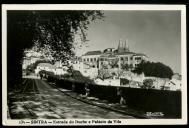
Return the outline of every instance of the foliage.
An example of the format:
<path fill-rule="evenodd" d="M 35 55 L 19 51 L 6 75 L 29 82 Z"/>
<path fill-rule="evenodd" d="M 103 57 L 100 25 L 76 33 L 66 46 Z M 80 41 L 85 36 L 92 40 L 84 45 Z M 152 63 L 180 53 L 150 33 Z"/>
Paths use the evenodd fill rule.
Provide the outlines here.
<path fill-rule="evenodd" d="M 73 69 L 74 71 L 73 66 L 74 65 L 70 65 L 68 68 L 67 72 L 71 74 L 73 74 Z"/>
<path fill-rule="evenodd" d="M 124 85 L 129 84 L 129 80 L 124 78 L 120 78 L 120 85 Z"/>
<path fill-rule="evenodd" d="M 87 83 L 94 83 L 93 80 L 89 79 L 89 78 L 82 75 L 80 71 L 72 69 L 70 73 L 69 71 L 68 74 L 61 75 L 61 79 L 62 78 L 66 80 L 75 81 L 73 82 Z"/>
<path fill-rule="evenodd" d="M 71 76 L 71 75 L 67 73 L 59 76 L 62 78 L 70 78 Z"/>
<path fill-rule="evenodd" d="M 73 44 L 74 40 L 74 35 L 79 34 L 82 41 L 82 42 L 86 42 L 87 40 L 86 35 L 86 30 L 88 29 L 87 24 L 88 26 L 90 22 L 96 20 L 94 19 L 99 19 L 102 17 L 102 13 L 99 11 L 47 11 L 49 12 L 43 11 L 36 11 L 32 13 L 36 16 L 35 23 L 36 21 L 36 34 L 34 38 L 34 42 L 38 42 L 39 48 L 48 48 L 52 56 L 56 59 L 65 61 L 66 60 L 71 56 L 75 55 L 74 54 L 73 50 L 74 50 Z"/>
<path fill-rule="evenodd" d="M 48 71 L 43 70 L 39 71 L 39 74 L 42 75 L 42 74 L 49 75 L 54 75 L 54 72 L 52 72 Z"/>
<path fill-rule="evenodd" d="M 43 70 L 41 70 L 40 72 L 39 70 L 39 75 L 45 77 L 46 78 L 48 78 L 50 76 L 51 77 L 55 77 L 54 72 L 47 71 Z M 44 75 L 45 76 L 43 76 L 43 75 Z"/>
<path fill-rule="evenodd" d="M 153 80 L 151 79 L 145 79 L 143 82 L 143 86 L 141 86 L 141 88 L 150 89 L 153 87 Z"/>
<path fill-rule="evenodd" d="M 133 65 L 131 63 L 129 66 L 130 69 L 133 69 Z"/>
<path fill-rule="evenodd" d="M 118 58 L 115 59 L 110 61 L 109 64 L 111 67 L 112 68 L 118 68 L 118 60 L 119 62 Z"/>
<path fill-rule="evenodd" d="M 48 51 L 48 56 L 51 55 L 56 60 L 61 60 L 66 61 L 69 57 L 74 55 L 73 48 L 74 50 L 74 39 L 75 35 L 80 35 L 81 42 L 86 42 L 87 40 L 86 35 L 87 37 L 86 31 L 88 28 L 87 26 L 93 21 L 97 19 L 101 19 L 104 15 L 99 11 L 73 11 L 69 10 L 61 11 L 45 11 L 41 10 L 36 11 L 32 10 L 33 11 L 13 10 L 9 10 L 7 13 L 7 40 L 8 50 L 7 55 L 8 61 L 7 59 L 8 65 L 8 83 L 11 86 L 16 83 L 21 82 L 22 72 L 22 59 L 24 55 L 24 50 L 29 49 L 35 44 L 39 51 L 42 49 L 47 49 L 44 51 Z M 11 65 L 14 64 L 14 66 Z"/>
<path fill-rule="evenodd" d="M 101 69 L 100 71 L 99 69 L 98 78 L 104 79 L 102 80 L 112 77 L 112 74 L 107 70 L 109 69 Z"/>
<path fill-rule="evenodd" d="M 162 63 L 158 62 L 157 63 L 153 62 L 146 62 L 142 61 L 133 71 L 134 73 L 141 74 L 142 72 L 146 75 L 144 76 L 151 76 L 163 78 L 167 78 L 171 79 L 171 78 L 173 74 L 173 72 L 171 68 L 167 66 Z"/>
<path fill-rule="evenodd" d="M 108 64 L 107 63 L 103 63 L 102 65 L 101 63 L 101 68 L 104 69 L 108 69 Z"/>
<path fill-rule="evenodd" d="M 121 64 L 121 68 L 124 70 L 127 70 L 127 72 L 130 68 L 131 67 L 127 64 Z"/>

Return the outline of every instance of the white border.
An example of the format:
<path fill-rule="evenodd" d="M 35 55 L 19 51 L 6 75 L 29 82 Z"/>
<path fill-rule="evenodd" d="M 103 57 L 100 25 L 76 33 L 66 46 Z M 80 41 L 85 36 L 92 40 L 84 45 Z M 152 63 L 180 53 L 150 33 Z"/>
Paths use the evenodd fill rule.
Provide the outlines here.
<path fill-rule="evenodd" d="M 181 63 L 182 81 L 182 119 L 118 119 L 122 121 L 122 123 L 120 124 L 111 124 L 114 125 L 164 125 L 183 124 L 187 124 L 187 75 L 186 54 L 186 6 L 184 5 L 114 5 L 110 4 L 110 5 L 101 4 L 95 5 L 97 4 L 86 4 L 82 5 L 74 4 L 65 4 L 59 5 L 55 4 L 51 5 L 50 4 L 30 5 L 13 5 L 15 4 L 8 5 L 4 4 L 3 6 L 2 4 L 2 86 L 2 104 L 3 102 L 2 110 L 3 114 L 2 117 L 3 121 L 3 125 L 20 125 L 18 122 L 21 120 L 13 120 L 7 119 L 7 66 L 7 34 L 7 10 L 132 10 L 136 10 L 141 11 L 139 10 L 151 11 L 172 10 L 180 10 L 181 12 L 181 59 L 182 65 Z M 75 121 L 74 120 L 76 119 L 64 119 L 68 121 L 71 120 Z M 91 119 L 84 119 L 85 120 L 93 120 Z M 79 125 L 81 124 L 71 124 L 74 125 Z M 106 119 L 99 119 L 102 120 L 108 120 Z M 82 124 L 82 125 L 86 125 L 87 124 Z M 78 119 L 78 120 L 82 120 L 82 119 Z M 44 125 L 46 124 L 41 124 Z M 69 124 L 64 124 L 67 125 Z"/>

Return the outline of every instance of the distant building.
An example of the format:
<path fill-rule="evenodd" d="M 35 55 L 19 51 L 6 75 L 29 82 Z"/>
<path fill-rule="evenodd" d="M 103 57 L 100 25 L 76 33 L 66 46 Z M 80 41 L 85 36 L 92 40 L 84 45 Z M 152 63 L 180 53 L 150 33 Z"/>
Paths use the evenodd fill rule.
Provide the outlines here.
<path fill-rule="evenodd" d="M 26 67 L 28 66 L 35 63 L 37 60 L 43 60 L 43 58 L 35 56 L 31 56 L 29 57 L 25 57 L 23 58 L 22 67 L 24 69 L 28 68 Z"/>
<path fill-rule="evenodd" d="M 142 60 L 147 61 L 148 59 L 148 58 L 145 54 L 139 53 L 135 53 L 130 51 L 129 47 L 126 42 L 122 42 L 120 39 L 117 49 L 113 48 L 107 48 L 102 51 L 89 51 L 83 55 L 82 55 L 78 65 L 80 65 L 80 70 L 84 75 L 89 76 L 90 76 L 91 73 L 93 76 L 94 77 L 98 75 L 98 71 L 103 68 L 104 69 L 115 69 L 122 70 L 124 65 L 126 65 L 130 68 L 128 69 L 132 69 L 138 66 L 142 61 Z"/>
<path fill-rule="evenodd" d="M 28 65 L 32 64 L 31 63 L 31 58 L 27 57 L 24 57 L 23 60 L 22 65 L 22 69 L 26 69 Z"/>
<path fill-rule="evenodd" d="M 82 59 L 82 61 L 86 67 L 91 68 L 96 68 L 100 69 L 102 68 L 106 68 L 110 69 L 111 68 L 115 68 L 122 69 L 122 66 L 126 64 L 131 68 L 134 68 L 138 66 L 138 64 L 140 64 L 142 60 L 147 61 L 148 59 L 148 58 L 145 54 L 132 52 L 129 49 L 129 47 L 126 42 L 121 42 L 121 40 L 120 39 L 117 49 L 113 48 L 108 48 L 103 51 L 104 52 L 98 51 L 90 51 L 86 53 L 81 57 Z"/>
<path fill-rule="evenodd" d="M 83 68 L 99 68 L 98 65 L 99 67 L 98 61 L 99 63 L 99 57 L 101 56 L 102 52 L 100 51 L 90 51 L 86 53 L 80 58 L 82 58 L 82 62 L 84 63 L 84 66 L 87 66 Z"/>
<path fill-rule="evenodd" d="M 49 63 L 39 63 L 36 69 L 35 68 L 35 73 L 38 74 L 39 72 L 39 71 L 43 70 L 47 71 L 52 72 L 56 75 L 61 75 L 67 73 L 67 69 L 66 71 L 65 68 L 59 66 L 59 62 L 57 63 L 54 64 L 56 65 L 53 65 Z"/>
<path fill-rule="evenodd" d="M 36 74 L 40 72 L 39 71 L 43 70 L 51 72 L 54 72 L 56 69 L 56 67 L 49 63 L 39 63 L 37 66 L 37 67 L 35 71 Z"/>
<path fill-rule="evenodd" d="M 23 57 L 22 66 L 23 69 L 26 69 L 27 67 L 28 66 L 35 63 L 36 61 L 40 60 L 44 60 L 44 57 L 41 55 L 42 54 L 31 50 L 26 50 L 25 52 L 24 50 L 25 57 Z"/>

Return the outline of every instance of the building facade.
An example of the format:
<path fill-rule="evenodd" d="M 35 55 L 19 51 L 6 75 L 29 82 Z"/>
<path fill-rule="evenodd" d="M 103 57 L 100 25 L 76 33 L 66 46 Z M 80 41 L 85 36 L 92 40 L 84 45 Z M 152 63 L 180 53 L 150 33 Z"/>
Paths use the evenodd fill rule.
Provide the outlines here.
<path fill-rule="evenodd" d="M 121 42 L 121 40 L 120 39 L 117 49 L 113 48 L 108 48 L 103 51 L 104 52 L 98 51 L 90 51 L 85 54 L 81 57 L 81 59 L 83 63 L 84 68 L 95 68 L 102 69 L 102 68 L 106 69 L 110 69 L 115 68 L 122 69 L 126 68 L 131 69 L 135 68 L 143 61 L 147 61 L 148 59 L 148 58 L 145 54 L 132 52 L 129 49 L 129 45 L 128 47 L 127 42 Z"/>
<path fill-rule="evenodd" d="M 84 64 L 84 68 L 100 68 L 97 66 L 99 66 L 98 62 L 99 64 L 99 57 L 101 56 L 102 52 L 100 51 L 90 51 L 86 53 L 81 57 L 81 59 Z"/>

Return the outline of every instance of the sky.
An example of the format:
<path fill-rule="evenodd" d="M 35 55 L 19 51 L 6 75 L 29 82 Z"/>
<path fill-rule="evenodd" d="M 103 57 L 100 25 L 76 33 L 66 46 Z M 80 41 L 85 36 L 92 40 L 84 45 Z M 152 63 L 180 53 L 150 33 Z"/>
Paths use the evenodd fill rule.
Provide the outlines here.
<path fill-rule="evenodd" d="M 172 68 L 173 72 L 181 73 L 181 16 L 180 11 L 130 11 L 104 11 L 104 16 L 103 20 L 98 20 L 90 24 L 87 33 L 87 38 L 89 41 L 84 45 L 82 45 L 82 48 L 77 48 L 76 53 L 79 56 L 83 54 L 88 51 L 103 50 L 106 48 L 118 48 L 119 39 L 126 40 L 128 45 L 129 45 L 130 51 L 138 53 L 143 53 L 147 55 L 151 61 L 156 62 L 161 62 L 167 65 Z"/>

